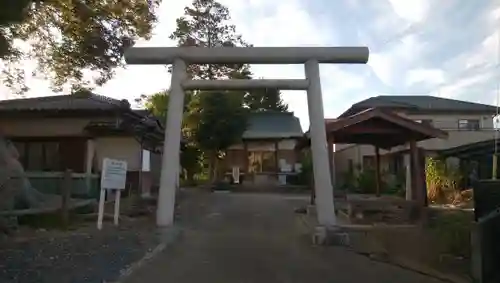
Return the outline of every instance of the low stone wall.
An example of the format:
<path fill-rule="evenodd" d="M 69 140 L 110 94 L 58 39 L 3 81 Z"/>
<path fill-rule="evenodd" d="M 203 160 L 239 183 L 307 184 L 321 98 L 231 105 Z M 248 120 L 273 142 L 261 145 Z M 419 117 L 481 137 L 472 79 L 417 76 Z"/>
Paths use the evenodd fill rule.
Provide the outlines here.
<path fill-rule="evenodd" d="M 429 219 L 416 225 L 405 224 L 399 225 L 375 224 L 370 225 L 356 224 L 350 224 L 349 219 L 338 212 L 337 226 L 332 228 L 319 227 L 313 214 L 299 215 L 307 223 L 312 234 L 312 240 L 314 244 L 343 246 L 357 253 L 365 255 L 375 260 L 386 262 L 433 276 L 447 281 L 460 283 L 471 282 L 471 256 L 470 252 L 471 246 L 472 217 L 469 212 L 457 211 L 448 211 L 444 213 L 433 211 L 427 214 Z"/>
<path fill-rule="evenodd" d="M 366 255 L 375 260 L 387 262 L 407 268 L 452 282 L 462 283 L 471 282 L 470 274 L 469 270 L 471 265 L 469 258 L 461 257 L 444 252 L 441 240 L 435 233 L 423 227 L 415 225 L 342 225 L 333 230 L 328 230 L 324 244 L 330 245 L 337 245 L 344 246 L 358 253 Z"/>

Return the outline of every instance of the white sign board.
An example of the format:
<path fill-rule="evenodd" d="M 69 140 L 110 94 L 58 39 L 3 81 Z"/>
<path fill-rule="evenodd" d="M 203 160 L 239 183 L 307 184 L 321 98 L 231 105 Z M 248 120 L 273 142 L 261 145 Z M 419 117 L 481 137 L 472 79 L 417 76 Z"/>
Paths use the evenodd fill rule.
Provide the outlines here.
<path fill-rule="evenodd" d="M 142 150 L 142 171 L 145 172 L 149 172 L 150 170 L 150 163 L 151 158 L 150 151 L 146 150 Z"/>
<path fill-rule="evenodd" d="M 239 184 L 240 182 L 240 172 L 239 167 L 233 167 L 232 169 L 232 173 L 233 179 L 235 184 Z"/>
<path fill-rule="evenodd" d="M 101 175 L 101 189 L 99 203 L 99 209 L 98 214 L 97 227 L 99 230 L 102 229 L 102 225 L 104 213 L 104 208 L 105 194 L 106 190 L 116 190 L 115 196 L 114 217 L 114 224 L 118 226 L 120 208 L 121 190 L 125 189 L 126 185 L 127 162 L 119 160 L 104 158 L 103 163 Z"/>
<path fill-rule="evenodd" d="M 103 161 L 101 179 L 101 189 L 117 189 L 121 190 L 125 189 L 126 184 L 127 162 L 119 160 L 104 158 Z"/>

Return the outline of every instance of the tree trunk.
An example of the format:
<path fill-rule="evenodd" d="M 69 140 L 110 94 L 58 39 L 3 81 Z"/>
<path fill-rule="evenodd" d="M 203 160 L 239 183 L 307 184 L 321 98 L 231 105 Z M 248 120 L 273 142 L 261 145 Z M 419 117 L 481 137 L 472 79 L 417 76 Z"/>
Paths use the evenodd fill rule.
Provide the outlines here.
<path fill-rule="evenodd" d="M 189 184 L 191 185 L 194 184 L 194 172 L 193 172 L 190 170 L 186 170 L 186 172 L 185 176 L 188 183 Z"/>
<path fill-rule="evenodd" d="M 217 167 L 217 162 L 216 151 L 210 151 L 209 154 L 209 179 L 211 183 L 215 183 L 217 180 L 217 176 L 216 174 L 217 170 L 216 165 Z"/>

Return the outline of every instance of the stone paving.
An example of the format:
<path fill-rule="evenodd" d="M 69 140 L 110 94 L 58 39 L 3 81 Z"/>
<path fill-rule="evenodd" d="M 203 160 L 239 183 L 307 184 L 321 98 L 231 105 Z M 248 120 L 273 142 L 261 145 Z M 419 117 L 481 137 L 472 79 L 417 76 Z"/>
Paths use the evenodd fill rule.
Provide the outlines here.
<path fill-rule="evenodd" d="M 442 281 L 391 265 L 374 261 L 339 247 L 313 247 L 307 230 L 294 213 L 295 207 L 307 203 L 309 198 L 266 194 L 236 194 L 206 193 L 188 205 L 183 210 L 177 223 L 183 231 L 181 238 L 124 280 L 125 283 L 160 282 L 185 283 L 300 283 L 347 283 L 354 282 L 395 283 L 436 283 Z"/>

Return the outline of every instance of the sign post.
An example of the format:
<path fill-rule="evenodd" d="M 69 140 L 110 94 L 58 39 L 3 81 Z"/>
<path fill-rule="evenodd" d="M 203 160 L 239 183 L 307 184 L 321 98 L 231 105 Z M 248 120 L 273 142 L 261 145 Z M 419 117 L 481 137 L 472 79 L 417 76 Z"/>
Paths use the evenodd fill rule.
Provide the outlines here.
<path fill-rule="evenodd" d="M 100 230 L 102 229 L 102 225 L 104 214 L 104 207 L 106 192 L 106 190 L 115 190 L 114 220 L 114 225 L 118 225 L 120 206 L 121 190 L 125 189 L 126 182 L 127 162 L 119 160 L 104 158 L 103 162 L 101 178 L 101 187 L 99 203 L 99 207 L 97 224 L 97 228 Z"/>

